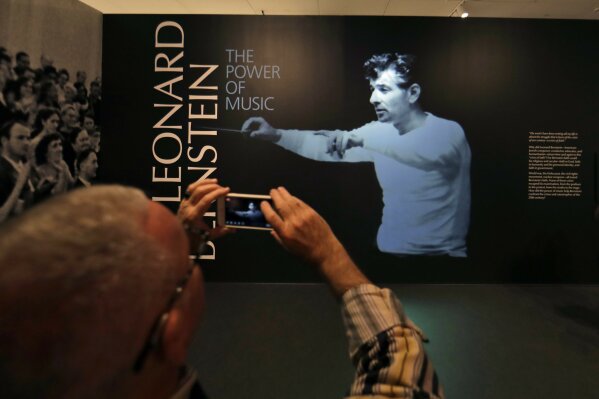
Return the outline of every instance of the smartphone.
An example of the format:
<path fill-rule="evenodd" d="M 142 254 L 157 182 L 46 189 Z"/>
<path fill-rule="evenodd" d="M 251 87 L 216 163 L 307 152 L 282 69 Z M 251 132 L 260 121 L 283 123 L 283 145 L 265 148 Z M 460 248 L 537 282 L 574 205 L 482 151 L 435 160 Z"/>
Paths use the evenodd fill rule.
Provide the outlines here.
<path fill-rule="evenodd" d="M 267 200 L 272 206 L 272 200 L 270 196 L 266 195 L 259 195 L 235 193 L 231 193 L 224 197 L 219 198 L 217 202 L 217 225 L 224 226 L 232 228 L 245 229 L 268 230 L 272 230 L 272 226 L 267 222 L 260 208 L 260 203 Z"/>

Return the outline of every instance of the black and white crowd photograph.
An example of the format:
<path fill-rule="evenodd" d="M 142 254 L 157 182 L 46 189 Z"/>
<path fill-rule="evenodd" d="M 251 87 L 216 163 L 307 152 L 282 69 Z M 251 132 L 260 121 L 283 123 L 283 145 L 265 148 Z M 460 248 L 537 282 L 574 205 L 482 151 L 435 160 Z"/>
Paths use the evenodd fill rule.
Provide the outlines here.
<path fill-rule="evenodd" d="M 39 66 L 34 70 L 28 52 L 22 51 L 12 52 L 4 47 L 0 47 L 0 133 L 1 147 L 0 170 L 0 222 L 19 213 L 50 196 L 62 193 L 77 187 L 92 185 L 96 176 L 101 145 L 101 128 L 100 123 L 102 95 L 100 76 L 89 82 L 85 70 L 73 71 L 73 80 L 68 70 L 54 66 L 52 58 L 42 56 Z"/>

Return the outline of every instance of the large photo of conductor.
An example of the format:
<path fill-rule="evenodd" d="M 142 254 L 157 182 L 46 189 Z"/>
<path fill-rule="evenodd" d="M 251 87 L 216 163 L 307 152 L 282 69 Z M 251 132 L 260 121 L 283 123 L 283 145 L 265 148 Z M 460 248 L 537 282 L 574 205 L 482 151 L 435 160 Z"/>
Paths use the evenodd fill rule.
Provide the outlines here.
<path fill-rule="evenodd" d="M 400 256 L 434 256 L 467 257 L 468 252 L 466 240 L 470 216 L 470 175 L 471 151 L 463 129 L 457 122 L 442 118 L 422 109 L 419 100 L 423 89 L 419 83 L 417 56 L 398 52 L 372 55 L 364 64 L 365 76 L 371 88 L 370 103 L 374 108 L 377 119 L 353 130 L 304 130 L 282 129 L 274 127 L 262 116 L 254 116 L 246 119 L 241 128 L 249 137 L 270 142 L 308 159 L 325 162 L 372 162 L 382 193 L 383 209 L 377 235 L 377 245 L 380 252 Z"/>

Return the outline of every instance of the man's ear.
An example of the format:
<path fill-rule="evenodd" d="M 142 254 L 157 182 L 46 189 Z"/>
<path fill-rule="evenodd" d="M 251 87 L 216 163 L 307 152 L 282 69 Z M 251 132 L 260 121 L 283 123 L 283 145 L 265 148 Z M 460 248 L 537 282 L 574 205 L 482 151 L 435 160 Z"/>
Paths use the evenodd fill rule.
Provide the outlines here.
<path fill-rule="evenodd" d="M 184 318 L 184 312 L 179 307 L 175 307 L 169 314 L 169 316 L 164 328 L 164 332 L 162 336 L 161 349 L 165 361 L 176 366 L 184 365 L 186 360 L 188 347 L 191 340 L 192 332 Z"/>
<path fill-rule="evenodd" d="M 421 91 L 421 87 L 418 83 L 414 83 L 409 87 L 407 91 L 408 93 L 408 100 L 410 104 L 413 104 L 417 102 L 420 96 Z"/>

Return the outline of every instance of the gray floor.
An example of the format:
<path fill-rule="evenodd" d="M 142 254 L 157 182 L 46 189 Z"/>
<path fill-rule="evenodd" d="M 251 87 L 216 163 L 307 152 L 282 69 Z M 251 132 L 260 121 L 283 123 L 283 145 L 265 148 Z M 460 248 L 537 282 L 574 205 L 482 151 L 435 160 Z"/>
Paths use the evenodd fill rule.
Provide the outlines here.
<path fill-rule="evenodd" d="M 431 341 L 427 348 L 437 368 L 449 398 L 599 398 L 599 286 L 401 285 L 392 285 L 412 319 L 425 330 Z M 345 338 L 336 303 L 324 285 L 226 284 L 208 284 L 206 313 L 197 339 L 192 348 L 190 361 L 200 372 L 202 382 L 209 395 L 215 399 L 238 398 L 341 398 L 352 378 L 352 368 L 347 356 Z"/>

